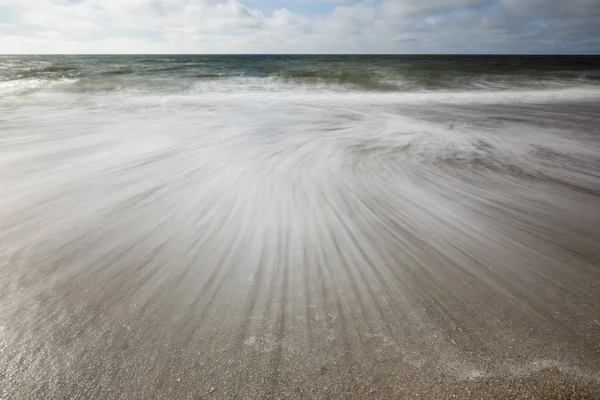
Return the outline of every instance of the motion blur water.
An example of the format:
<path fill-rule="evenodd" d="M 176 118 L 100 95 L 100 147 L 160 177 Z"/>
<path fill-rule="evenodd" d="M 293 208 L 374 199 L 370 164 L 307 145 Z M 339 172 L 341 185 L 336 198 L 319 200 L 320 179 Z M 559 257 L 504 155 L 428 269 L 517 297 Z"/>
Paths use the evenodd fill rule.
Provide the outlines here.
<path fill-rule="evenodd" d="M 0 398 L 408 398 L 413 397 L 538 398 L 596 398 L 600 392 L 600 150 L 598 59 L 443 58 L 183 57 L 2 57 L 0 90 Z"/>

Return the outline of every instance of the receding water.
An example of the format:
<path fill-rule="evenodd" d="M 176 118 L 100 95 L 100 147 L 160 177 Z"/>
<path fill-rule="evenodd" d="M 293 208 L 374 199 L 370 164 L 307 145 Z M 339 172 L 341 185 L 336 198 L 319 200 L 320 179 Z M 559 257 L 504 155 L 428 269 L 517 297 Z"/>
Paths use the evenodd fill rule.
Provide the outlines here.
<path fill-rule="evenodd" d="M 0 56 L 0 398 L 394 398 L 468 396 L 479 398 L 565 398 L 572 393 L 592 399 L 600 385 L 600 57 L 218 56 Z"/>

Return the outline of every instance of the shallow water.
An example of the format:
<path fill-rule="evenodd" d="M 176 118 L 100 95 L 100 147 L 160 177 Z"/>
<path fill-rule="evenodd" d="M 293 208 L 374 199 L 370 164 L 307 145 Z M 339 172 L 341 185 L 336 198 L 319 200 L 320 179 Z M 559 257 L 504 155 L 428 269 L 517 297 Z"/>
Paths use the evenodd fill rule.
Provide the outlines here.
<path fill-rule="evenodd" d="M 573 67 L 571 77 L 553 86 L 511 84 L 517 73 L 480 76 L 464 67 L 468 85 L 393 89 L 350 84 L 342 68 L 335 79 L 322 79 L 324 66 L 306 57 L 312 81 L 281 79 L 283 69 L 297 71 L 303 58 L 259 60 L 266 75 L 239 73 L 199 80 L 185 66 L 172 72 L 176 64 L 208 62 L 200 59 L 164 61 L 154 58 L 37 58 L 0 58 L 6 64 L 30 65 L 33 74 L 0 81 L 0 398 L 351 398 L 404 398 L 418 393 L 429 399 L 471 393 L 477 398 L 517 398 L 544 392 L 566 397 L 563 384 L 591 398 L 600 381 L 600 171 L 599 87 Z M 478 78 L 503 88 L 473 85 Z M 393 59 L 383 62 L 382 70 L 396 68 Z M 401 68 L 419 70 L 414 60 Z"/>

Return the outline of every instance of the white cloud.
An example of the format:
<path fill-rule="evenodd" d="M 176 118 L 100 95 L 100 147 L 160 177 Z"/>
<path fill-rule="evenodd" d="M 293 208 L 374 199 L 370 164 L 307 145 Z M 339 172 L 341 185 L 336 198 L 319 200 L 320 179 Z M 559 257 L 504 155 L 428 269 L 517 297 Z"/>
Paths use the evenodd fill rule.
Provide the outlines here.
<path fill-rule="evenodd" d="M 545 43 L 557 43 L 567 49 L 580 48 L 585 51 L 582 44 L 593 43 L 600 35 L 594 19 L 600 16 L 600 0 L 418 0 L 280 0 L 275 3 L 280 8 L 268 11 L 259 7 L 260 0 L 0 0 L 0 10 L 10 10 L 0 22 L 0 52 L 85 52 L 89 53 L 108 52 L 250 53 L 255 52 L 279 53 L 326 52 L 447 52 L 486 49 L 490 51 L 535 51 L 548 48 Z M 319 1 L 328 3 L 327 12 L 315 13 L 309 7 Z M 530 21 L 541 18 L 551 21 L 532 25 Z"/>
<path fill-rule="evenodd" d="M 41 38 L 54 39 L 62 40 L 66 36 L 62 33 L 57 31 L 52 30 L 48 30 L 46 31 L 42 31 L 37 34 L 37 36 Z"/>

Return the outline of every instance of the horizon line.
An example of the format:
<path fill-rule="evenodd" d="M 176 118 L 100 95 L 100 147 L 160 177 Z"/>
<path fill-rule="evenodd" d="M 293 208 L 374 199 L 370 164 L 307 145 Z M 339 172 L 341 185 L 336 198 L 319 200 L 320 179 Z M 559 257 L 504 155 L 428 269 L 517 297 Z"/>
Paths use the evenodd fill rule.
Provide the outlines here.
<path fill-rule="evenodd" d="M 157 56 L 600 56 L 600 53 L 0 53 L 0 56 L 132 56 L 136 55 Z"/>

